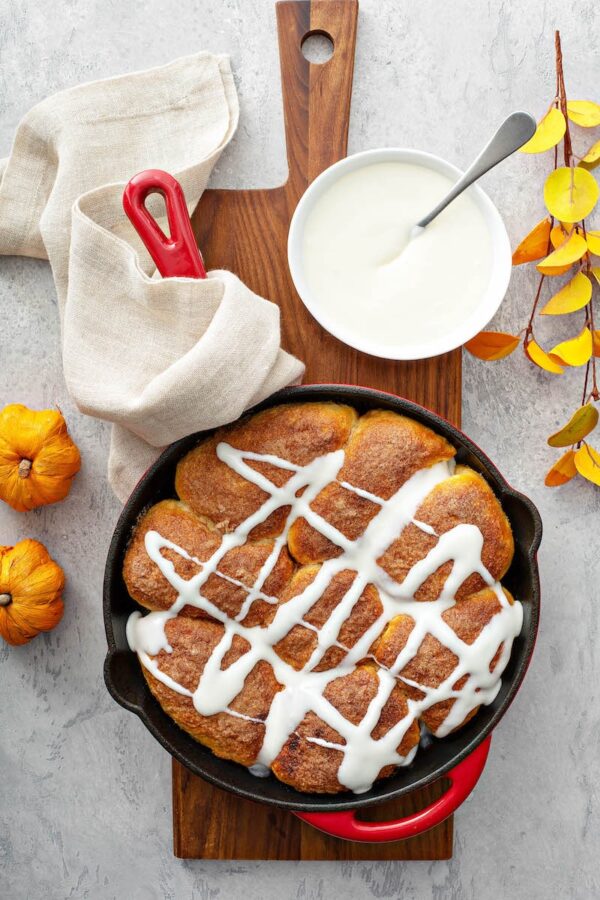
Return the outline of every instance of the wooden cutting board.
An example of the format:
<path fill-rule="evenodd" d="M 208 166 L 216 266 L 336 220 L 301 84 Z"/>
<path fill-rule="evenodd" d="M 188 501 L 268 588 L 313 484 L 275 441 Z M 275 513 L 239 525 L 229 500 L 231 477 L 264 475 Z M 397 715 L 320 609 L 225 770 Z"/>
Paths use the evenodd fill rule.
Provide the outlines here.
<path fill-rule="evenodd" d="M 461 399 L 461 350 L 434 359 L 407 363 L 384 361 L 351 349 L 324 331 L 305 309 L 295 291 L 288 270 L 286 249 L 289 223 L 298 201 L 310 182 L 327 167 L 346 155 L 358 11 L 358 0 L 284 0 L 276 5 L 289 176 L 284 185 L 270 190 L 206 190 L 193 217 L 194 233 L 209 268 L 230 268 L 256 292 L 280 305 L 283 347 L 306 362 L 306 383 L 337 382 L 370 386 L 411 398 L 460 425 Z M 174 853 L 180 858 L 243 859 L 399 859 L 448 859 L 452 854 L 452 819 L 421 836 L 407 841 L 376 845 L 348 842 L 328 837 L 287 812 L 242 800 L 209 785 L 173 761 Z M 423 807 L 441 795 L 443 782 L 377 808 L 371 818 L 398 818 Z M 302 54 L 302 43 L 308 34 L 326 34 L 335 46 L 332 58 L 324 64 L 310 64 Z"/>

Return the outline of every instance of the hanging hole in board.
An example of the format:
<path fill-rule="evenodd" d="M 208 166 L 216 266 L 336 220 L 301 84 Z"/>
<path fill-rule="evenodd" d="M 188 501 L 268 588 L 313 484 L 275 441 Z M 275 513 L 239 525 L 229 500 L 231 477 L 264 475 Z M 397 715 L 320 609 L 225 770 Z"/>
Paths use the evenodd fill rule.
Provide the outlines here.
<path fill-rule="evenodd" d="M 333 55 L 334 49 L 333 39 L 326 31 L 315 30 L 307 33 L 302 40 L 301 45 L 302 52 L 305 58 L 311 63 L 320 65 L 329 61 Z"/>

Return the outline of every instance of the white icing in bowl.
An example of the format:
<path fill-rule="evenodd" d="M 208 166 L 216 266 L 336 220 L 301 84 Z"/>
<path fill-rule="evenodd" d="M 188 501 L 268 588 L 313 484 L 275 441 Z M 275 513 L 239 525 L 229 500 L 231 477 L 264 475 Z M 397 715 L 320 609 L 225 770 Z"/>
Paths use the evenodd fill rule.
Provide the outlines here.
<path fill-rule="evenodd" d="M 503 300 L 511 274 L 510 245 L 502 219 L 487 195 L 476 184 L 453 203 L 418 237 L 408 243 L 409 227 L 430 210 L 462 173 L 444 159 L 416 150 L 390 148 L 366 151 L 347 158 L 326 169 L 310 186 L 301 199 L 291 221 L 288 243 L 288 259 L 293 281 L 305 306 L 324 328 L 347 344 L 372 355 L 393 359 L 417 359 L 435 356 L 460 346 L 486 326 Z"/>

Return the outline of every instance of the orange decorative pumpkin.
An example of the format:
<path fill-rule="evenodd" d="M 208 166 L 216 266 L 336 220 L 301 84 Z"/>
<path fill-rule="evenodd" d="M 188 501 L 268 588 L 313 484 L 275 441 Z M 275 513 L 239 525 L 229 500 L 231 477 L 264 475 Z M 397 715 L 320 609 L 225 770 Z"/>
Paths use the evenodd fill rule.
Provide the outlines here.
<path fill-rule="evenodd" d="M 24 645 L 42 631 L 49 631 L 59 622 L 63 614 L 62 593 L 65 581 L 62 569 L 49 555 L 43 543 L 27 538 L 13 547 L 0 547 L 0 636 L 11 645 Z"/>
<path fill-rule="evenodd" d="M 20 404 L 12 404 L 5 407 L 0 414 L 0 498 L 20 512 L 63 500 L 69 492 L 74 475 L 79 471 L 81 462 L 78 449 L 69 436 L 66 423 L 61 413 L 54 410 L 33 411 Z"/>

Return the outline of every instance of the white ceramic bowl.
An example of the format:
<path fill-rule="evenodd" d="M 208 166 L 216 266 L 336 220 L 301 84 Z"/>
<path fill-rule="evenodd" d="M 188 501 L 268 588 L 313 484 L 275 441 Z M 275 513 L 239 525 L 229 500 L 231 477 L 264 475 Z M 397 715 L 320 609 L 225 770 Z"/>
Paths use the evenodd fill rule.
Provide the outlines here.
<path fill-rule="evenodd" d="M 312 293 L 306 279 L 303 261 L 303 239 L 305 223 L 317 200 L 336 180 L 363 166 L 387 162 L 400 162 L 428 167 L 455 181 L 462 175 L 461 170 L 439 157 L 419 150 L 396 148 L 383 148 L 364 151 L 348 157 L 331 166 L 318 176 L 302 196 L 292 218 L 288 240 L 288 260 L 293 281 L 302 301 L 314 317 L 326 330 L 345 343 L 368 354 L 389 359 L 403 360 L 428 358 L 453 350 L 468 341 L 484 328 L 497 311 L 506 293 L 511 273 L 511 255 L 510 244 L 502 218 L 493 203 L 481 188 L 474 184 L 468 189 L 471 199 L 475 202 L 483 216 L 491 237 L 492 259 L 490 279 L 478 305 L 465 319 L 445 335 L 418 345 L 383 346 L 369 340 L 358 339 L 346 329 L 343 319 L 330 317 Z"/>

